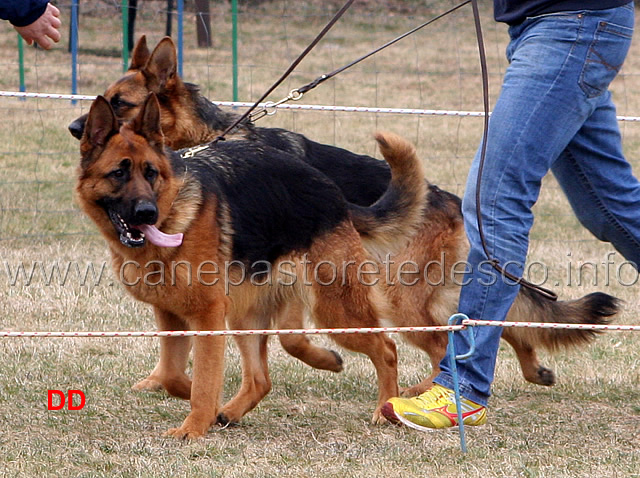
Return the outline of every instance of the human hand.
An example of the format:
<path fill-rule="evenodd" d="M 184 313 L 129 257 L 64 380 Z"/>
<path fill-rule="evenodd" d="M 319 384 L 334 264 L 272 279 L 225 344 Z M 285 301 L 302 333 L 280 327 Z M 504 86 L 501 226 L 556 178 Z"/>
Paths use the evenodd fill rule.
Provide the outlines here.
<path fill-rule="evenodd" d="M 61 36 L 59 29 L 61 25 L 60 12 L 58 8 L 49 3 L 44 13 L 34 22 L 29 25 L 21 27 L 13 26 L 16 30 L 30 46 L 35 41 L 38 45 L 47 50 L 53 46 L 51 40 L 56 43 L 60 40 Z"/>

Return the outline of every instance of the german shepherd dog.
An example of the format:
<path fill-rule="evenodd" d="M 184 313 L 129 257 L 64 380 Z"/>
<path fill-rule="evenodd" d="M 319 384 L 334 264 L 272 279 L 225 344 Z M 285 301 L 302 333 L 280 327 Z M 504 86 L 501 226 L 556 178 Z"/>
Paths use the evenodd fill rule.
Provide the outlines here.
<path fill-rule="evenodd" d="M 426 193 L 424 172 L 412 146 L 395 135 L 378 133 L 376 137 L 382 154 L 391 166 L 392 180 L 378 202 L 367 208 L 347 203 L 337 186 L 320 172 L 282 150 L 244 140 L 216 143 L 181 153 L 165 148 L 158 101 L 152 92 L 131 122 L 120 126 L 109 102 L 101 95 L 92 103 L 81 142 L 76 195 L 83 210 L 96 224 L 109 245 L 114 269 L 127 289 L 136 299 L 152 304 L 159 329 L 208 330 L 245 329 L 268 328 L 270 316 L 281 314 L 290 304 L 303 303 L 319 327 L 376 327 L 390 311 L 382 289 L 374 282 L 367 282 L 365 275 L 377 272 L 358 234 L 367 234 L 372 241 L 388 242 L 388 234 L 411 236 L 420 224 Z M 224 337 L 195 337 L 192 383 L 165 381 L 168 392 L 191 399 L 191 411 L 181 426 L 167 433 L 180 438 L 202 437 L 213 423 L 237 421 L 255 406 L 270 388 L 266 357 L 267 336 L 236 337 L 243 363 L 243 389 L 228 403 L 220 407 L 224 365 Z M 372 421 L 383 421 L 379 410 L 388 398 L 398 394 L 395 342 L 381 334 L 350 334 L 332 336 L 342 346 L 369 356 L 378 375 L 378 400 Z M 191 348 L 184 342 L 173 348 L 178 354 L 164 359 L 183 363 Z M 170 278 L 158 279 L 166 271 Z"/>
<path fill-rule="evenodd" d="M 452 265 L 467 258 L 468 243 L 464 232 L 459 198 L 429 183 L 420 229 L 406 246 L 391 242 L 377 248 L 364 242 L 379 257 L 391 250 L 400 250 L 393 260 L 399 263 L 406 260 L 415 261 L 418 270 L 425 271 L 435 262 L 440 265 L 439 270 L 433 269 L 432 276 L 416 275 L 413 287 L 388 287 L 387 294 L 395 311 L 389 318 L 398 326 L 418 326 L 441 325 L 456 311 L 459 287 L 451 278 Z M 130 69 L 122 77 L 107 88 L 104 95 L 113 108 L 119 121 L 126 121 L 136 116 L 149 93 L 157 93 L 160 103 L 161 121 L 167 144 L 174 148 L 189 147 L 212 140 L 236 120 L 236 114 L 222 110 L 201 95 L 197 86 L 184 82 L 176 73 L 176 50 L 171 38 L 163 38 L 151 53 L 143 35 L 134 48 Z M 321 172 L 336 184 L 349 202 L 365 207 L 375 203 L 386 190 L 391 176 L 389 166 L 381 161 L 336 147 L 315 142 L 300 134 L 277 128 L 257 127 L 245 121 L 228 138 L 249 141 L 259 148 L 268 146 L 287 152 Z M 594 293 L 576 300 L 553 302 L 523 287 L 506 320 L 513 321 L 603 324 L 619 310 L 619 300 L 606 294 Z M 502 336 L 515 350 L 525 379 L 536 384 L 550 386 L 556 382 L 553 371 L 541 365 L 535 349 L 542 347 L 552 352 L 562 347 L 587 343 L 594 335 L 593 331 L 576 330 L 504 328 Z M 304 335 L 280 336 L 281 343 L 290 354 L 317 368 L 340 371 L 343 363 L 338 355 L 312 345 Z M 409 342 L 427 352 L 431 360 L 432 374 L 420 383 L 404 390 L 405 395 L 416 395 L 428 389 L 439 372 L 439 363 L 446 353 L 447 338 L 445 334 L 425 333 L 402 334 Z M 161 361 L 150 376 L 135 386 L 141 389 L 158 388 L 179 374 L 171 365 L 179 362 L 182 369 L 186 366 L 186 358 L 172 359 L 176 353 L 161 348 Z M 300 328 L 303 323 L 303 311 L 299 306 L 289 308 L 276 318 L 279 328 Z M 80 138 L 85 127 L 86 115 L 74 121 L 68 128 L 75 137 Z"/>

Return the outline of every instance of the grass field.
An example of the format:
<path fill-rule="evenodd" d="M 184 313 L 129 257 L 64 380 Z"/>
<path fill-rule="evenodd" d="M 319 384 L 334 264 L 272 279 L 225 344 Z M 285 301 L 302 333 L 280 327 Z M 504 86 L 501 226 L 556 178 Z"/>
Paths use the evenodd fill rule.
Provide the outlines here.
<path fill-rule="evenodd" d="M 135 393 L 129 389 L 154 366 L 159 345 L 155 339 L 0 339 L 0 476 L 36 476 L 393 477 L 397 476 L 472 477 L 640 477 L 640 336 L 612 331 L 585 348 L 542 356 L 545 364 L 556 371 L 558 385 L 546 389 L 523 382 L 513 353 L 505 344 L 500 351 L 488 426 L 467 430 L 468 454 L 461 454 L 457 431 L 423 434 L 403 428 L 370 425 L 376 394 L 374 370 L 367 358 L 341 350 L 347 367 L 340 375 L 316 371 L 287 356 L 273 339 L 269 361 L 274 389 L 239 425 L 227 429 L 213 428 L 204 440 L 186 443 L 162 437 L 165 430 L 179 425 L 189 411 L 189 404 L 161 393 Z M 91 224 L 79 212 L 72 197 L 79 144 L 66 131 L 66 124 L 88 110 L 89 102 L 0 99 L 0 327 L 5 330 L 154 330 L 151 310 L 129 297 L 110 272 L 107 248 Z M 312 91 L 301 103 L 479 111 L 482 104 L 478 60 L 470 8 L 465 8 Z M 372 134 L 377 128 L 399 132 L 417 145 L 431 181 L 462 195 L 470 161 L 481 135 L 482 121 L 478 118 L 284 111 L 261 120 L 261 125 L 285 127 L 361 153 L 376 154 Z M 596 241 L 580 227 L 552 177 L 548 177 L 537 205 L 530 259 L 549 265 L 548 285 L 566 299 L 599 290 L 621 297 L 626 305 L 615 323 L 640 324 L 637 276 L 617 253 L 606 267 L 610 246 Z M 314 8 L 312 3 L 283 1 L 241 11 L 239 29 L 240 101 L 258 98 L 327 22 L 330 8 Z M 438 13 L 454 3 L 440 0 L 409 14 L 360 8 L 348 13 L 271 100 L 278 100 L 292 89 L 342 65 Z M 80 37 L 80 94 L 98 94 L 121 73 L 119 15 L 109 3 L 83 2 Z M 185 79 L 199 84 L 211 99 L 231 101 L 231 26 L 227 3 L 213 3 L 214 49 L 196 49 L 193 17 L 185 18 Z M 51 52 L 26 48 L 25 55 L 27 91 L 69 93 L 70 70 L 66 39 Z M 635 45 L 613 90 L 621 115 L 640 115 L 640 45 Z M 488 10 L 483 14 L 493 100 L 505 67 L 506 29 L 493 23 Z M 16 33 L 4 23 L 0 27 L 1 67 L 0 90 L 18 91 Z M 430 372 L 427 357 L 398 340 L 401 386 L 412 385 Z M 152 45 L 162 37 L 164 18 L 159 11 L 164 2 L 150 1 L 141 3 L 138 32 L 147 34 Z M 82 389 L 87 404 L 81 411 L 47 411 L 48 389 Z M 622 122 L 625 152 L 637 171 L 640 166 L 640 123 Z M 241 382 L 238 350 L 228 341 L 224 398 L 231 397 Z M 313 337 L 314 342 L 330 343 L 327 337 Z M 96 275 L 81 278 L 91 266 Z"/>

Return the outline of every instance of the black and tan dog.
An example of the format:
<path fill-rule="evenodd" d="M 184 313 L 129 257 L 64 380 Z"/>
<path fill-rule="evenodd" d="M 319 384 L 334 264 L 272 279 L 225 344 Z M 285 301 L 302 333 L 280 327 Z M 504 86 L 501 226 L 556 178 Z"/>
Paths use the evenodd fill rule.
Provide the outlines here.
<path fill-rule="evenodd" d="M 430 264 L 437 263 L 439 267 L 431 269 L 432 275 L 417 274 L 412 288 L 398 285 L 388 287 L 387 294 L 395 310 L 389 318 L 398 326 L 443 324 L 455 310 L 460 287 L 452 279 L 451 269 L 455 263 L 466 259 L 468 244 L 463 228 L 459 198 L 430 184 L 419 231 L 407 245 L 403 237 L 395 236 L 388 244 L 365 243 L 369 250 L 381 257 L 392 251 L 394 262 L 413 261 L 419 271 L 426 271 Z M 167 143 L 175 148 L 190 147 L 213 139 L 234 122 L 238 115 L 222 110 L 201 95 L 195 85 L 184 83 L 176 73 L 176 49 L 169 37 L 162 40 L 151 53 L 143 36 L 135 47 L 129 72 L 106 89 L 105 95 L 121 122 L 135 117 L 149 92 L 155 92 L 160 100 L 161 120 Z M 390 178 L 390 169 L 384 162 L 339 148 L 314 142 L 299 134 L 276 128 L 260 128 L 246 121 L 228 139 L 240 138 L 253 143 L 257 148 L 268 146 L 287 152 L 321 172 L 336 183 L 348 201 L 363 206 L 373 204 L 386 191 Z M 523 288 L 506 320 L 515 321 L 578 323 L 602 323 L 617 312 L 619 306 L 616 298 L 596 292 L 577 300 L 552 302 Z M 541 347 L 553 351 L 564 346 L 584 344 L 594 336 L 591 331 L 575 330 L 505 328 L 502 336 L 515 350 L 526 380 L 541 385 L 554 385 L 554 373 L 539 363 L 535 349 Z M 337 371 L 341 370 L 342 363 L 338 355 L 312 345 L 306 336 L 280 336 L 282 344 L 288 352 L 315 367 Z M 419 384 L 405 390 L 405 394 L 412 395 L 426 390 L 439 370 L 438 364 L 445 353 L 447 340 L 444 334 L 416 333 L 403 336 L 410 342 L 429 353 L 432 365 L 432 374 Z M 135 386 L 144 389 L 165 386 L 183 373 L 187 357 L 176 358 L 176 352 L 161 347 L 161 361 L 151 375 Z M 301 305 L 292 305 L 278 315 L 278 328 L 302 328 L 303 311 Z M 81 137 L 86 119 L 84 115 L 72 123 L 69 128 L 74 136 Z"/>
<path fill-rule="evenodd" d="M 81 207 L 96 224 L 108 242 L 116 275 L 135 298 L 153 305 L 159 329 L 224 330 L 267 328 L 269 318 L 280 313 L 290 304 L 304 303 L 319 327 L 376 327 L 389 310 L 383 292 L 373 283 L 367 283 L 366 274 L 377 272 L 363 246 L 358 232 L 385 243 L 387 234 L 412 235 L 420 221 L 426 190 L 422 165 L 411 145 L 395 135 L 379 133 L 376 137 L 384 158 L 390 163 L 393 178 L 380 200 L 371 207 L 356 207 L 346 202 L 339 189 L 321 173 L 283 151 L 248 141 L 233 141 L 210 145 L 180 154 L 164 146 L 158 101 L 152 93 L 129 123 L 120 126 L 110 105 L 102 96 L 92 103 L 81 144 L 81 155 L 76 192 Z M 200 437 L 216 422 L 236 421 L 259 402 L 270 387 L 266 358 L 267 336 L 242 336 L 237 340 L 249 386 L 220 408 L 223 377 L 224 338 L 220 337 L 195 337 L 192 383 L 187 377 L 163 383 L 171 393 L 191 399 L 191 412 L 180 427 L 168 432 L 175 437 Z M 381 334 L 334 335 L 339 345 L 368 355 L 377 370 L 379 392 L 374 421 L 380 420 L 380 408 L 388 398 L 398 393 L 395 343 Z M 184 341 L 173 346 L 176 355 L 165 359 L 183 363 L 191 347 Z"/>

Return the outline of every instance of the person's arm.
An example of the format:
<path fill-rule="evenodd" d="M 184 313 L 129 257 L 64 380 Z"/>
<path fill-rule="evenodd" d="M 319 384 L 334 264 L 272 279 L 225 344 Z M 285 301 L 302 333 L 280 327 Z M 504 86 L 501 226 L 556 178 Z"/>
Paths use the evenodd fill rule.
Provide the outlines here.
<path fill-rule="evenodd" d="M 59 30 L 61 23 L 59 17 L 60 13 L 58 9 L 46 1 L 40 0 L 25 0 L 21 1 L 6 2 L 3 6 L 0 6 L 0 18 L 10 21 L 14 27 L 30 46 L 34 41 L 43 48 L 47 49 L 51 48 L 52 44 L 51 40 L 58 42 L 61 36 Z"/>

